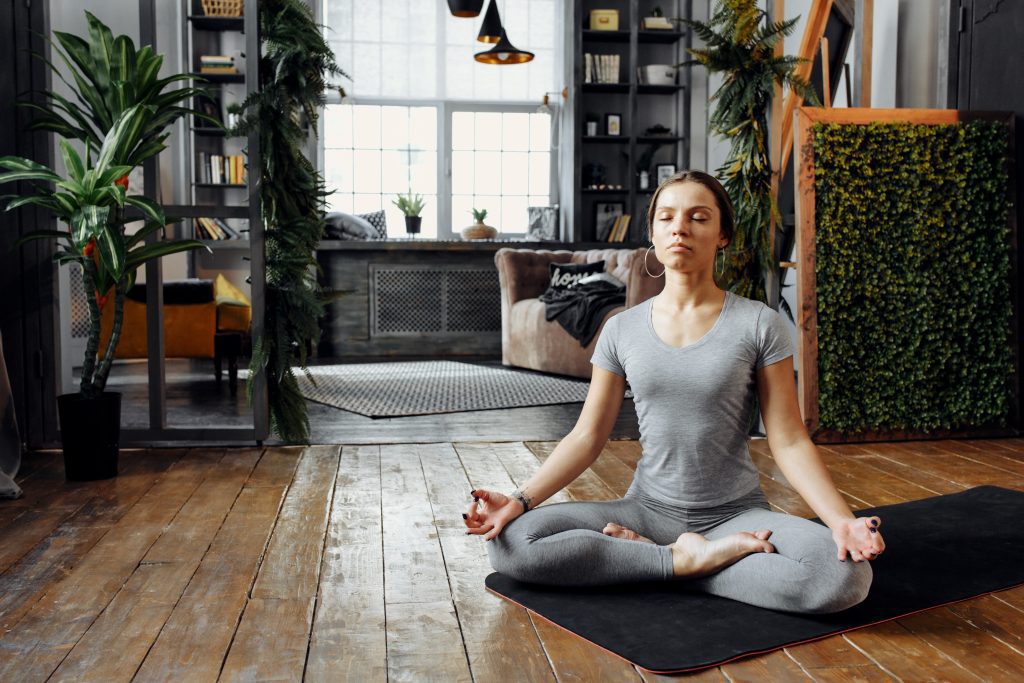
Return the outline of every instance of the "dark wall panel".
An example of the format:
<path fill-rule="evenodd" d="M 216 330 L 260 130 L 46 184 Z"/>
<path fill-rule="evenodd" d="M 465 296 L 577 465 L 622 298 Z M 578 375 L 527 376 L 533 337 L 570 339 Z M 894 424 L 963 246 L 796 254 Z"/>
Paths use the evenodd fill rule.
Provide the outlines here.
<path fill-rule="evenodd" d="M 54 442 L 56 435 L 55 397 L 56 389 L 56 331 L 55 326 L 56 272 L 50 260 L 52 245 L 45 241 L 33 242 L 16 249 L 12 247 L 21 235 L 35 228 L 53 228 L 52 219 L 42 210 L 24 208 L 12 213 L 0 212 L 0 324 L 21 434 L 30 446 L 39 446 Z M 47 135 L 26 133 L 31 114 L 27 109 L 15 106 L 16 101 L 46 87 L 45 66 L 30 53 L 45 53 L 45 46 L 39 35 L 48 33 L 44 1 L 32 0 L 28 2 L 0 2 L 0 155 L 19 155 L 49 164 L 50 150 Z M 24 190 L 24 186 L 3 185 L 0 194 L 10 194 Z"/>

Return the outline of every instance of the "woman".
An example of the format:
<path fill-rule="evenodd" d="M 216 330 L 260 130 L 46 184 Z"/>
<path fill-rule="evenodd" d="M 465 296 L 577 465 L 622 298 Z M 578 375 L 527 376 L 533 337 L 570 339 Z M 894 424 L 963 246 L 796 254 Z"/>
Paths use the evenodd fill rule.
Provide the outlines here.
<path fill-rule="evenodd" d="M 483 535 L 493 568 L 522 581 L 556 585 L 595 585 L 678 577 L 709 593 L 772 609 L 805 613 L 829 613 L 849 608 L 865 599 L 873 576 L 868 563 L 884 550 L 879 517 L 856 518 L 838 492 L 801 420 L 793 378 L 792 345 L 781 316 L 765 305 L 718 289 L 712 276 L 717 254 L 732 241 L 735 220 L 728 196 L 716 178 L 690 170 L 667 179 L 654 193 L 647 214 L 649 234 L 657 260 L 664 266 L 666 282 L 661 294 L 608 320 L 592 357 L 594 368 L 589 392 L 578 422 L 529 481 L 510 495 L 477 488 L 464 520 L 470 534 Z M 600 454 L 619 412 L 627 379 L 634 394 L 643 451 L 631 486 L 621 501 L 564 503 L 533 509 L 579 476 Z M 771 451 L 786 478 L 827 526 L 769 510 L 746 444 L 756 390 Z"/>

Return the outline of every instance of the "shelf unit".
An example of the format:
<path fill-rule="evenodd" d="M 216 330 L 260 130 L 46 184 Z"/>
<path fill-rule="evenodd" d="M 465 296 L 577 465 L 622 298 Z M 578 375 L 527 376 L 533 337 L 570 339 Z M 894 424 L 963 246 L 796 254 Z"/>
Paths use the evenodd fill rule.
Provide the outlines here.
<path fill-rule="evenodd" d="M 246 237 L 258 210 L 257 202 L 250 202 L 249 183 L 229 182 L 215 182 L 207 161 L 215 155 L 224 156 L 242 155 L 247 177 L 249 168 L 258 167 L 258 160 L 248 154 L 248 140 L 212 126 L 203 119 L 185 121 L 184 178 L 187 189 L 184 206 L 173 207 L 173 214 L 185 219 L 183 229 L 185 236 L 202 240 L 215 251 L 236 251 L 248 249 L 249 241 Z M 193 106 L 202 112 L 209 106 L 226 126 L 228 105 L 242 101 L 255 86 L 247 81 L 246 55 L 258 55 L 259 45 L 246 31 L 244 17 L 204 16 L 200 0 L 180 0 L 183 4 L 183 71 L 193 72 L 197 86 L 206 88 L 214 98 L 213 102 L 197 98 Z M 197 217 L 221 219 L 242 235 L 242 239 L 211 240 L 198 226 Z M 200 73 L 200 55 L 228 55 L 233 57 L 238 73 Z M 189 276 L 202 276 L 204 254 L 192 254 L 189 261 Z M 246 2 L 246 11 L 256 11 L 254 2 Z"/>
<path fill-rule="evenodd" d="M 654 64 L 678 64 L 686 60 L 691 37 L 685 30 L 642 30 L 641 19 L 660 6 L 668 17 L 690 17 L 690 0 L 574 0 L 575 34 L 574 44 L 573 93 L 574 126 L 573 177 L 575 215 L 572 237 L 576 242 L 598 242 L 597 213 L 600 204 L 621 203 L 624 212 L 632 216 L 625 242 L 629 245 L 646 244 L 645 216 L 647 204 L 656 185 L 655 169 L 658 164 L 672 164 L 680 171 L 689 155 L 689 68 L 679 68 L 675 85 L 648 85 L 640 82 L 639 67 Z M 586 53 L 619 55 L 620 65 L 617 83 L 585 82 Z M 614 9 L 619 11 L 619 29 L 614 31 L 592 30 L 588 27 L 590 12 L 596 9 Z M 650 166 L 648 188 L 640 188 L 637 165 L 647 149 L 656 146 Z M 607 114 L 618 114 L 621 118 L 619 135 L 609 135 L 605 125 Z M 664 135 L 644 134 L 655 123 L 669 128 L 672 133 Z M 587 120 L 597 120 L 597 135 L 587 135 Z M 592 186 L 601 176 L 602 169 L 605 184 L 613 187 L 600 189 Z"/>

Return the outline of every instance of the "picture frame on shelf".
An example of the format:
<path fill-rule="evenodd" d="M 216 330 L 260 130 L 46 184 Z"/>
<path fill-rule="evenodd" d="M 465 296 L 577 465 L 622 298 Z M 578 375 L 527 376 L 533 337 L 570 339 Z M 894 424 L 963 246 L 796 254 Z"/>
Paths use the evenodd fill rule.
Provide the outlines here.
<path fill-rule="evenodd" d="M 617 219 L 624 214 L 625 203 L 620 201 L 615 201 L 611 202 L 596 202 L 594 210 L 595 239 L 600 242 L 607 241 L 612 228 L 615 224 Z"/>
<path fill-rule="evenodd" d="M 615 113 L 608 113 L 605 117 L 605 134 L 609 136 L 620 136 L 622 128 L 622 119 L 621 114 Z"/>
<path fill-rule="evenodd" d="M 656 167 L 656 186 L 659 186 L 666 180 L 677 172 L 675 164 L 658 164 Z"/>

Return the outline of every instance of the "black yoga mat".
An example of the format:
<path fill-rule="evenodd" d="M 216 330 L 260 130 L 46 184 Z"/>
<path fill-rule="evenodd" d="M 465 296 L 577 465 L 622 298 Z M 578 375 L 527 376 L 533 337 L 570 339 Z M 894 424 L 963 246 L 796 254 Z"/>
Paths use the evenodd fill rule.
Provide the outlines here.
<path fill-rule="evenodd" d="M 869 596 L 862 604 L 839 614 L 808 616 L 777 612 L 687 590 L 684 583 L 660 582 L 597 588 L 566 589 L 521 583 L 495 573 L 486 578 L 486 588 L 643 669 L 657 673 L 675 673 L 719 665 L 742 656 L 757 654 L 863 627 L 1024 583 L 1024 493 L 985 485 L 959 493 L 856 512 L 860 516 L 880 515 L 887 549 L 873 564 L 874 580 Z"/>

